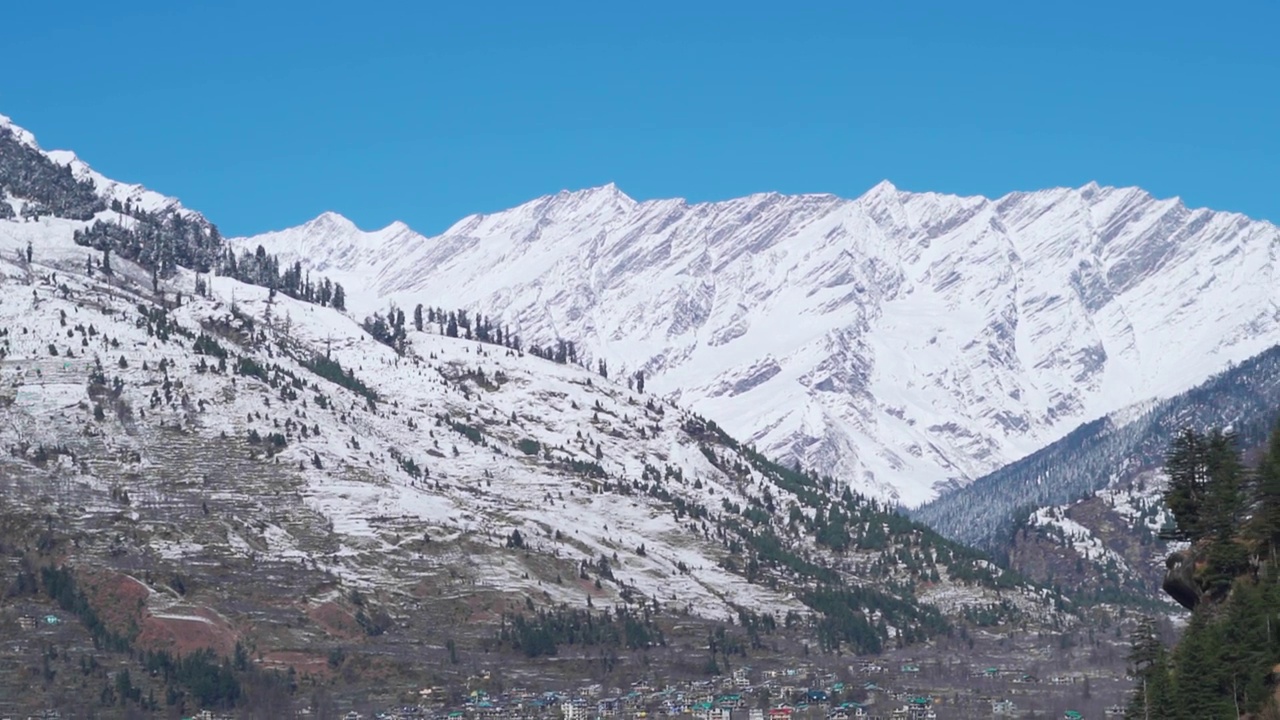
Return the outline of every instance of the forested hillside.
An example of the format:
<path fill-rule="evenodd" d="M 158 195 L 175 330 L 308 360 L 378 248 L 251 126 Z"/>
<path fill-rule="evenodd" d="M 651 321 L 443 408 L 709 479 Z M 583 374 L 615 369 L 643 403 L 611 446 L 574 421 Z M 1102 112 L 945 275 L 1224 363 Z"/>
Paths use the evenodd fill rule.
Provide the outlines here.
<path fill-rule="evenodd" d="M 1245 467 L 1234 434 L 1217 429 L 1204 434 L 1189 430 L 1179 434 L 1173 442 L 1168 462 L 1169 486 L 1164 498 L 1176 517 L 1168 536 L 1192 543 L 1189 550 L 1170 555 L 1164 590 L 1193 613 L 1184 634 L 1172 651 L 1162 646 L 1151 622 L 1144 623 L 1134 635 L 1131 660 L 1138 680 L 1126 717 L 1131 719 L 1198 720 L 1280 716 L 1275 696 L 1275 669 L 1280 661 L 1280 625 L 1275 620 L 1280 601 L 1280 428 L 1271 435 L 1267 451 L 1254 468 Z"/>
<path fill-rule="evenodd" d="M 1268 350 L 1216 376 L 1185 394 L 1086 423 L 1055 443 L 916 510 L 911 515 L 957 541 L 975 545 L 999 557 L 1006 557 L 1016 528 L 1038 509 L 1071 503 L 1161 465 L 1171 442 L 1183 428 L 1230 427 L 1241 445 L 1247 447 L 1263 443 L 1280 407 L 1280 346 Z"/>

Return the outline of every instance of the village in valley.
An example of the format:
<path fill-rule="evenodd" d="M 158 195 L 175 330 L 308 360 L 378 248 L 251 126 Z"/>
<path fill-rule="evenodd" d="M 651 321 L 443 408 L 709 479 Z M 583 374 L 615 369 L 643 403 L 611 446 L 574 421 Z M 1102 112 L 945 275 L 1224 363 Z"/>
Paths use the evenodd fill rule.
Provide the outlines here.
<path fill-rule="evenodd" d="M 349 312 L 342 286 L 245 244 L 226 244 L 204 217 L 138 188 L 107 185 L 101 197 L 87 167 L 60 165 L 0 122 L 0 146 L 23 172 L 46 172 L 52 199 L 71 191 L 84 208 L 61 218 L 33 205 L 0 232 L 0 480 L 0 720 L 111 717 L 584 720 L 606 718 L 969 720 L 979 718 L 1117 718 L 1132 691 L 1130 631 L 1141 612 L 1173 607 L 1120 582 L 1126 565 L 1163 575 L 1158 503 L 1124 490 L 1129 515 L 1094 513 L 1138 530 L 1125 557 L 1055 506 L 1010 528 L 1053 527 L 1031 577 L 906 515 L 892 502 L 798 463 L 784 464 L 656 389 L 646 370 L 622 371 L 563 338 L 538 347 L 481 311 L 389 303 Z M 162 262 L 112 251 L 133 246 L 182 251 Z M 1086 564 L 1100 562 L 1111 585 L 1083 590 Z"/>
<path fill-rule="evenodd" d="M 939 646 L 921 654 L 920 648 L 888 652 L 878 657 L 816 657 L 797 662 L 758 656 L 714 676 L 691 679 L 660 678 L 659 673 L 619 686 L 617 680 L 555 686 L 541 668 L 524 667 L 518 662 L 502 662 L 438 680 L 442 684 L 399 689 L 386 687 L 363 703 L 336 702 L 326 689 L 300 692 L 296 717 L 354 720 L 572 720 L 671 718 L 703 720 L 944 720 L 994 719 L 1097 720 L 1123 717 L 1124 709 L 1118 702 L 1134 684 L 1121 665 L 1110 663 L 1088 669 L 1082 652 L 1056 670 L 1038 675 L 1042 663 L 1025 650 L 1037 640 L 1028 634 L 1025 646 L 1007 637 L 984 636 L 967 652 Z M 75 624 L 56 611 L 38 614 L 39 606 L 29 605 L 20 617 L 0 618 L 0 627 L 19 631 L 9 639 L 30 655 L 69 642 L 80 634 Z M 0 707 L 0 720 L 24 718 L 60 720 L 77 716 L 64 707 L 35 714 L 8 715 Z M 259 716 L 204 709 L 189 716 L 195 720 L 225 720 Z M 1088 656 L 1096 660 L 1100 655 L 1096 647 Z"/>
<path fill-rule="evenodd" d="M 483 689 L 492 680 L 487 672 L 467 679 L 472 689 L 458 702 L 452 701 L 457 695 L 442 687 L 421 688 L 418 702 L 365 715 L 351 710 L 344 720 L 398 720 L 421 719 L 444 720 L 554 718 L 561 720 L 598 720 L 602 718 L 693 718 L 697 720 L 851 720 L 945 720 L 949 718 L 1058 718 L 1080 720 L 1086 717 L 1123 717 L 1121 705 L 1108 705 L 1095 715 L 1071 708 L 1056 712 L 1035 708 L 1075 701 L 1079 707 L 1098 707 L 1090 702 L 1091 686 L 1101 678 L 1080 673 L 1039 678 L 1022 671 L 991 667 L 973 668 L 966 683 L 951 686 L 927 678 L 937 676 L 938 665 L 908 662 L 891 664 L 885 659 L 859 661 L 836 673 L 806 663 L 767 671 L 742 666 L 721 677 L 663 685 L 639 681 L 623 688 L 592 684 L 566 691 L 542 691 L 520 687 L 494 693 Z M 1060 702 L 1044 702 L 1050 696 Z"/>

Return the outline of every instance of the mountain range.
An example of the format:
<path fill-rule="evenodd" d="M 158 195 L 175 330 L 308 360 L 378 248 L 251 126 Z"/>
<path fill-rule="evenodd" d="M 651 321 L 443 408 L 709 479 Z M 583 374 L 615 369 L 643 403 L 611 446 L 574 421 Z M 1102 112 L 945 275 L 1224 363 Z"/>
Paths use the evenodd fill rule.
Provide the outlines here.
<path fill-rule="evenodd" d="M 834 478 L 868 494 L 915 507 L 1059 440 L 1080 424 L 1140 403 L 1171 397 L 1280 341 L 1276 276 L 1280 229 L 1238 214 L 1186 207 L 1179 199 L 1157 199 L 1141 189 L 1088 186 L 1011 194 L 995 199 L 902 191 L 885 181 L 855 200 L 823 195 L 760 194 L 722 202 L 634 201 L 613 185 L 550 195 L 499 213 L 466 217 L 438 236 L 425 237 L 400 222 L 368 233 L 334 212 L 288 230 L 230 240 L 239 249 L 264 248 L 284 262 L 343 281 L 354 313 L 368 315 L 423 305 L 468 309 L 496 319 L 529 344 L 574 343 L 580 355 L 621 375 L 644 374 L 650 390 L 708 417 L 769 456 Z"/>
<path fill-rule="evenodd" d="M 34 671 L 22 643 L 0 651 L 0 712 L 29 714 L 54 702 L 78 717 L 101 705 L 155 711 L 158 696 L 176 708 L 231 708 L 267 697 L 296 694 L 299 682 L 390 700 L 434 682 L 461 688 L 474 673 L 524 673 L 522 683 L 653 673 L 695 676 L 752 652 L 764 657 L 859 653 L 998 640 L 1001 626 L 1060 633 L 1079 627 L 1079 608 L 1059 593 L 1029 582 L 836 480 L 778 464 L 717 422 L 607 366 L 586 366 L 516 341 L 487 310 L 428 308 L 421 324 L 398 311 L 364 323 L 362 279 L 333 267 L 307 273 L 276 255 L 227 242 L 205 216 L 146 188 L 108 180 L 68 152 L 45 152 L 30 134 L 0 117 L 0 449 L 0 627 L 18 632 L 20 617 L 55 617 L 59 644 Z M 364 243 L 348 249 L 375 256 L 388 248 Z M 558 661 L 520 668 L 515 661 L 553 657 Z"/>

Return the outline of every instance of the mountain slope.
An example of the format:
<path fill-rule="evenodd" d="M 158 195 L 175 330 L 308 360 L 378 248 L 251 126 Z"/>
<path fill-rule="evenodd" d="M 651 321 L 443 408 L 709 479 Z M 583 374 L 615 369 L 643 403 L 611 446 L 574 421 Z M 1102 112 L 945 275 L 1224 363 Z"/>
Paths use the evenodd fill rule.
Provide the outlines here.
<path fill-rule="evenodd" d="M 252 269 L 227 253 L 212 223 L 172 201 L 101 177 L 64 154 L 43 153 L 25 133 L 0 131 L 0 183 L 6 204 L 26 211 L 0 221 L 0 458 L 0 586 L 17 589 L 0 603 L 56 600 L 94 635 L 76 654 L 116 649 L 184 656 L 205 646 L 248 667 L 289 667 L 321 676 L 398 673 L 417 684 L 456 663 L 456 651 L 512 672 L 511 657 L 553 654 L 612 667 L 618 656 L 701 672 L 707 639 L 716 624 L 736 625 L 727 646 L 798 653 L 797 641 L 829 651 L 871 653 L 944 635 L 965 616 L 1058 628 L 1075 621 L 1051 608 L 1062 599 L 1018 580 L 977 554 L 849 490 L 771 462 L 696 413 L 575 365 L 557 363 L 508 347 L 409 329 L 396 349 L 378 341 L 336 304 L 262 254 Z M 589 614 L 589 623 L 627 625 L 627 634 L 565 640 L 563 628 Z M 254 660 L 241 662 L 236 647 L 253 647 Z M 18 689 L 0 684 L 0 696 L 22 697 Z M 22 673 L 0 673 L 0 683 L 21 681 Z M 516 617 L 530 635 L 510 634 Z M 365 665 L 343 663 L 358 649 Z M 784 622 L 788 633 L 762 640 Z"/>
<path fill-rule="evenodd" d="M 612 186 L 540 198 L 505 212 L 467 217 L 438 237 L 424 238 L 399 223 L 369 234 L 331 212 L 298 228 L 231 241 L 243 249 L 264 248 L 311 271 L 327 273 L 352 288 L 350 305 L 361 314 L 425 304 L 464 308 L 499 319 L 528 344 L 573 340 L 583 355 L 629 374 L 643 371 L 652 389 L 720 422 L 767 453 L 845 479 L 858 489 L 915 506 L 944 488 L 962 485 L 1061 437 L 1082 422 L 1150 398 L 1171 396 L 1280 340 L 1275 277 L 1279 230 L 1270 224 L 1154 198 L 1139 189 L 1095 186 L 1013 194 L 994 200 L 903 192 L 883 182 L 855 201 L 824 195 L 756 195 L 727 202 L 692 204 L 679 200 L 634 201 Z"/>
<path fill-rule="evenodd" d="M 1169 399 L 1119 411 L 1076 428 L 1064 438 L 957 491 L 948 494 L 913 511 L 912 515 L 948 536 L 1002 555 L 1015 527 L 1030 510 L 1069 503 L 1105 489 L 1125 486 L 1148 471 L 1161 470 L 1175 435 L 1187 427 L 1202 431 L 1214 427 L 1230 427 L 1238 434 L 1241 448 L 1251 449 L 1262 443 L 1276 422 L 1280 398 L 1280 345 L 1269 349 L 1214 376 L 1194 388 Z"/>

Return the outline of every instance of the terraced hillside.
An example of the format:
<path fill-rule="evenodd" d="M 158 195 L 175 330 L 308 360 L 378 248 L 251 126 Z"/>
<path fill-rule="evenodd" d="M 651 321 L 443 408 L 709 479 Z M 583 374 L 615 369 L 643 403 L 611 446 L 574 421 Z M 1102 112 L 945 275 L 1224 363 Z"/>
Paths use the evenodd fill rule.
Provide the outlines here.
<path fill-rule="evenodd" d="M 978 613 L 1005 623 L 1064 624 L 1049 594 L 1019 582 L 973 553 L 829 481 L 775 465 L 701 417 L 602 374 L 498 344 L 464 340 L 400 324 L 400 341 L 385 344 L 340 310 L 225 277 L 179 268 L 166 278 L 119 258 L 106 273 L 98 251 L 74 243 L 74 232 L 88 220 L 0 221 L 0 445 L 0 512 L 14 530 L 2 539 L 11 559 L 0 582 L 26 603 L 51 594 L 42 574 L 67 567 L 107 632 L 129 647 L 182 657 L 207 647 L 221 656 L 245 655 L 240 674 L 277 668 L 313 686 L 363 692 L 370 676 L 418 683 L 492 662 L 519 673 L 511 658 L 557 657 L 528 667 L 540 672 L 614 672 L 657 662 L 672 672 L 700 673 L 708 661 L 707 633 L 716 625 L 737 624 L 740 646 L 866 651 L 928 641 Z M 573 645 L 553 628 L 577 612 L 647 628 L 631 639 L 596 637 Z M 533 634 L 515 635 L 502 630 L 517 618 Z M 165 696 L 174 686 L 147 679 L 147 690 Z M 56 678 L 43 685 L 48 693 L 71 692 Z M 194 690 L 178 688 L 178 702 L 195 702 Z M 0 623 L 14 623 L 16 610 L 4 609 Z"/>

